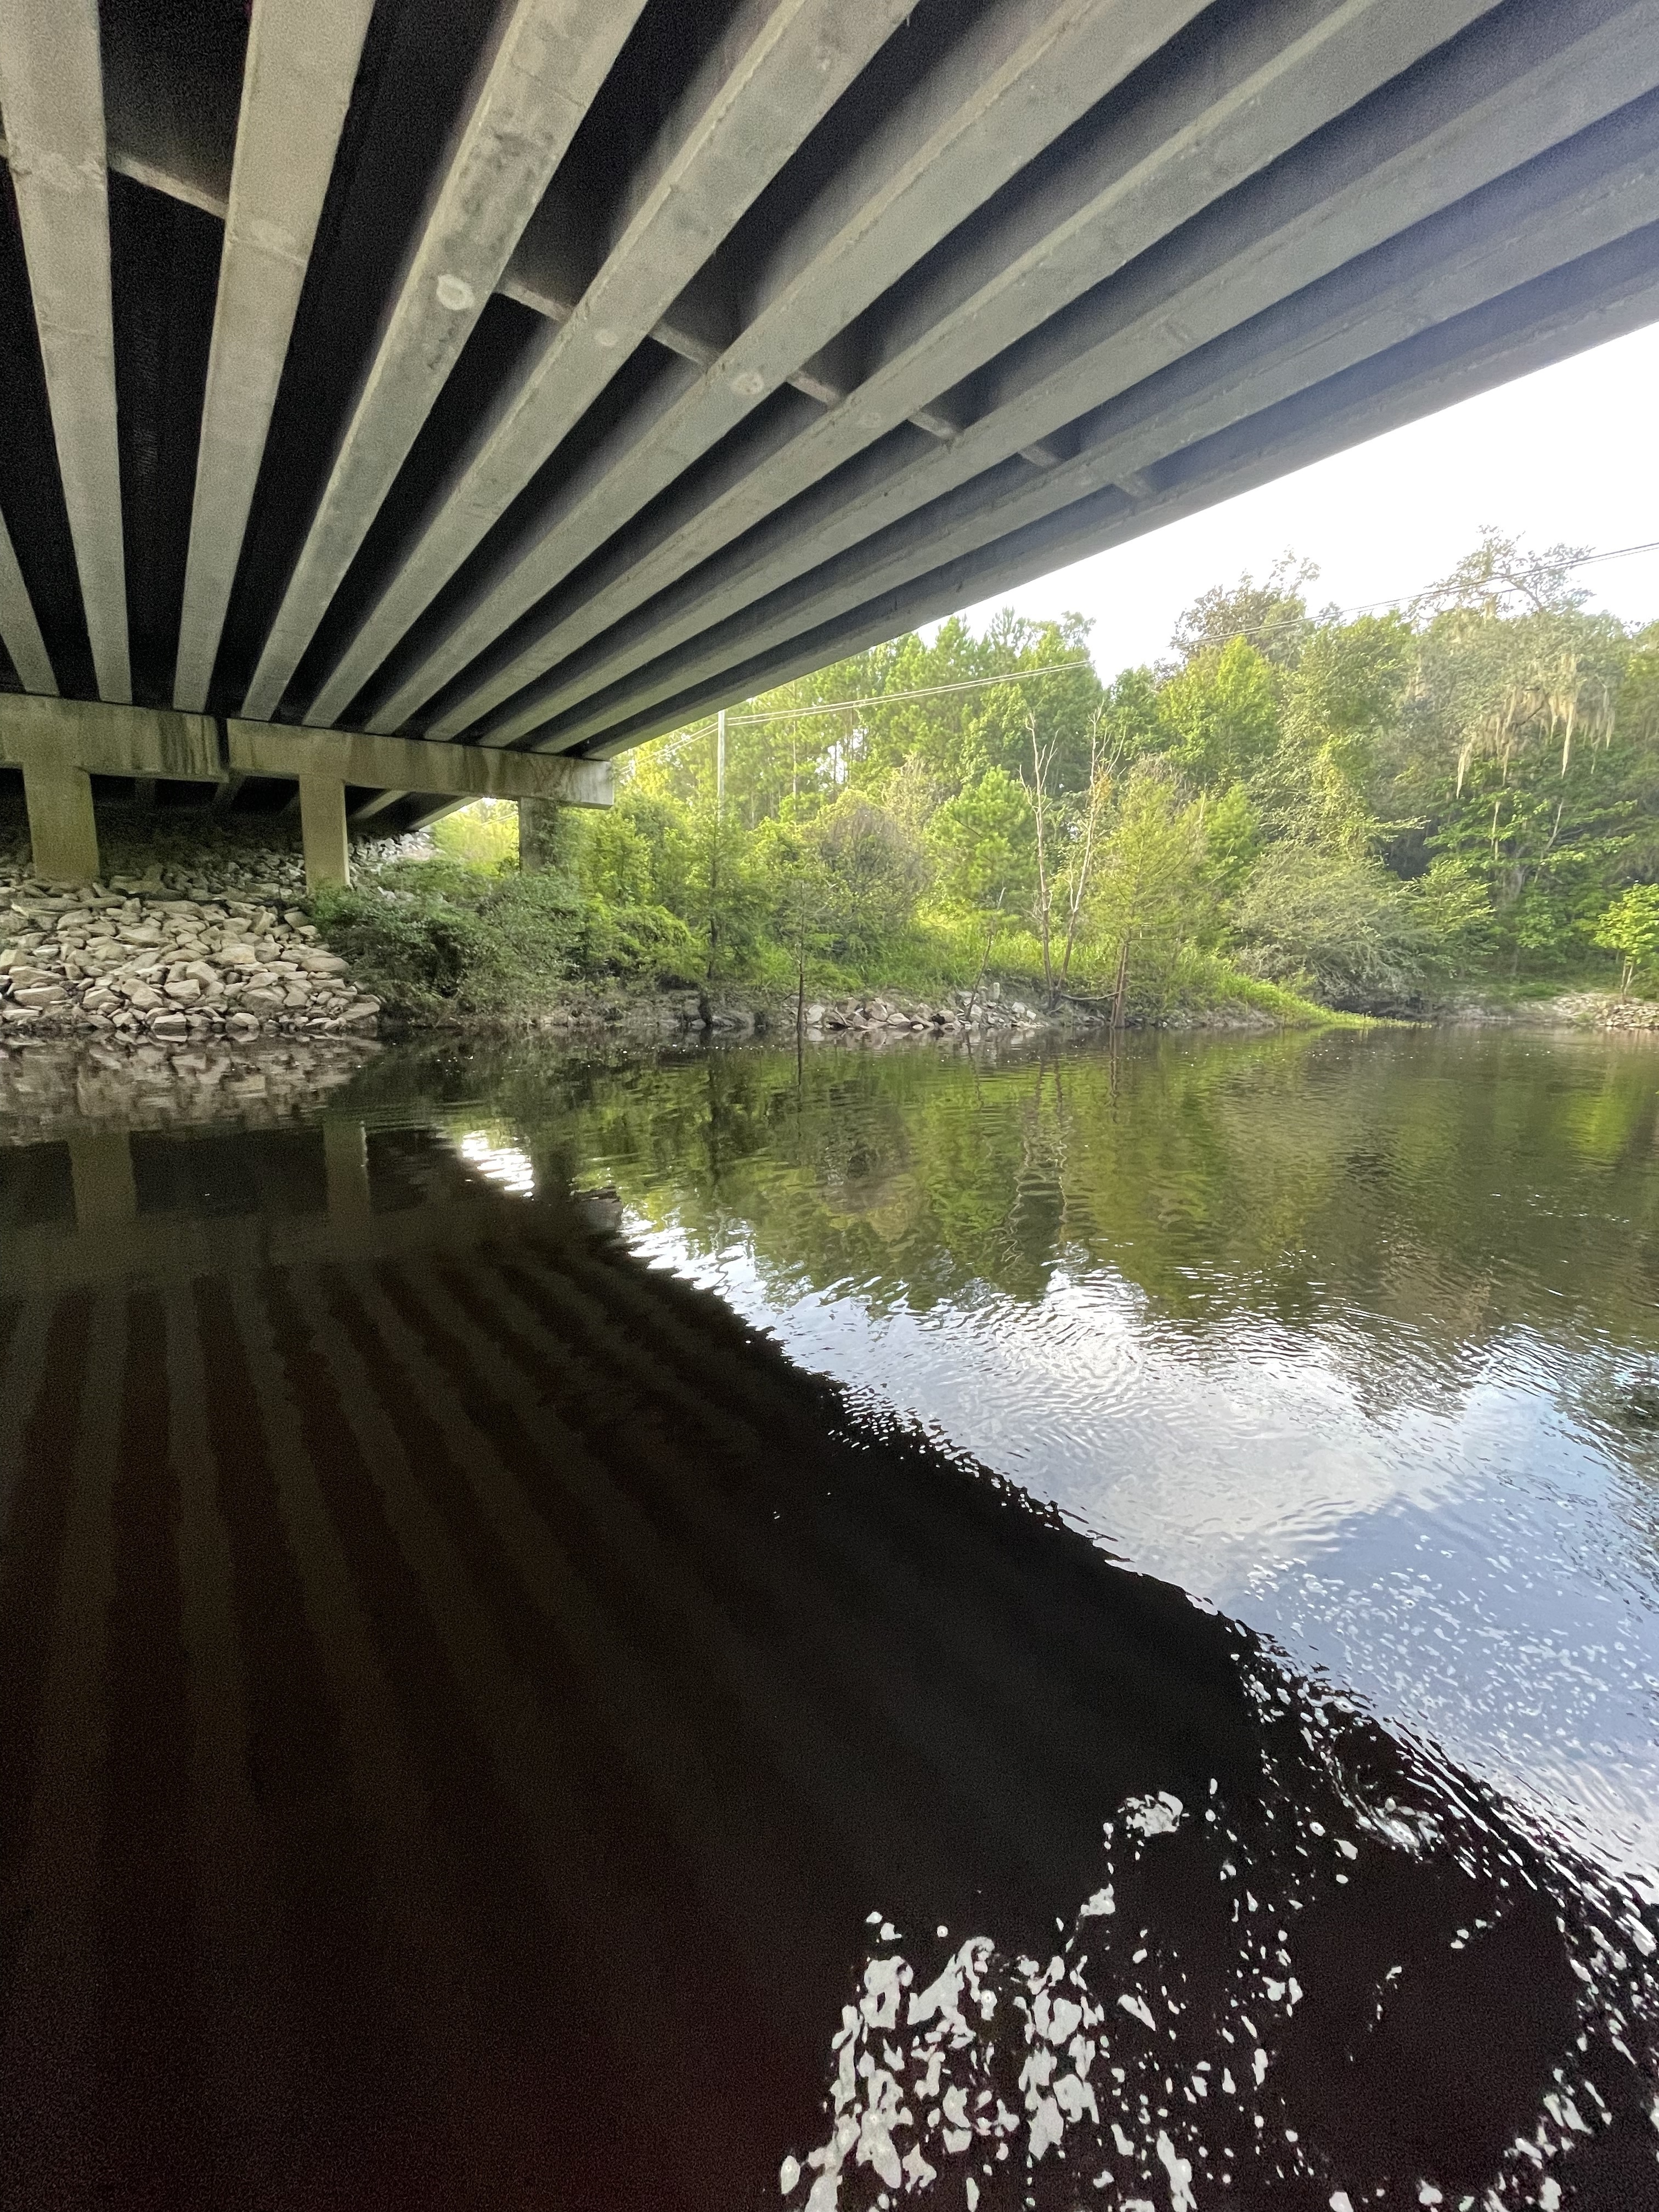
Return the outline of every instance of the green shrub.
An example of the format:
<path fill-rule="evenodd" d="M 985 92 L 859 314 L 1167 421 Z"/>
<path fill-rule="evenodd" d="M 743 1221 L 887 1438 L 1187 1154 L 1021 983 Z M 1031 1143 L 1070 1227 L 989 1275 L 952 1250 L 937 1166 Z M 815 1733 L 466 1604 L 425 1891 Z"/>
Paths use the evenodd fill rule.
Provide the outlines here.
<path fill-rule="evenodd" d="M 394 864 L 356 888 L 319 893 L 313 908 L 328 945 L 352 962 L 357 978 L 395 1014 L 424 1021 L 463 1015 L 530 1013 L 572 979 L 603 977 L 638 983 L 684 984 L 699 974 L 699 946 L 684 922 L 658 906 L 613 905 L 600 897 L 585 898 L 562 875 L 483 867 L 453 856 Z"/>

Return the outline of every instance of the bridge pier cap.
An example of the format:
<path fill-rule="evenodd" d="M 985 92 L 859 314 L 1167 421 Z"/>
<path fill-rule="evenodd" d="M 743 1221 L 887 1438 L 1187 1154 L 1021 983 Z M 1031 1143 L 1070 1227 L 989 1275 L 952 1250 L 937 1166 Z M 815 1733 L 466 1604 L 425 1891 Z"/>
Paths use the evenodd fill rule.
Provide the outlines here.
<path fill-rule="evenodd" d="M 222 789 L 234 779 L 274 778 L 297 783 L 308 884 L 313 888 L 349 882 L 346 787 L 429 797 L 431 812 L 479 795 L 529 799 L 540 805 L 610 805 L 615 775 L 611 763 L 237 721 L 221 726 L 208 716 L 100 702 L 0 694 L 0 765 L 22 770 L 34 872 L 48 880 L 78 884 L 98 879 L 100 863 L 92 776 L 178 781 Z"/>

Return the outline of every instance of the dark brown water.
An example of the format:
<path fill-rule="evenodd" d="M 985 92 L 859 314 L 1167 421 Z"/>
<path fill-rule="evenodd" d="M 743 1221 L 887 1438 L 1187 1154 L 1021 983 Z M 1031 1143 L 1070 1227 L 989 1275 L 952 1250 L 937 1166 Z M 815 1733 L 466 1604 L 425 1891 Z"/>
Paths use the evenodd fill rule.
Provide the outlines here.
<path fill-rule="evenodd" d="M 521 1053 L 386 1052 L 351 1070 L 157 1068 L 125 1112 L 107 1073 L 25 1054 L 0 1075 L 0 2203 L 21 2207 L 1106 2207 L 1659 2206 L 1658 1317 L 1659 1058 L 1521 1037 L 1201 1042 L 1006 1062 L 746 1051 L 601 1066 Z"/>

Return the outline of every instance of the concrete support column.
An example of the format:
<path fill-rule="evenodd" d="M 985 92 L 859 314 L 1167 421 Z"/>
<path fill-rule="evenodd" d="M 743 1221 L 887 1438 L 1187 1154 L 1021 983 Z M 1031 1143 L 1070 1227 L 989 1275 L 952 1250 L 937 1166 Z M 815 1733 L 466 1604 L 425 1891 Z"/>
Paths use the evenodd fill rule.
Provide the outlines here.
<path fill-rule="evenodd" d="M 302 774 L 299 779 L 302 840 L 307 889 L 349 885 L 350 879 L 344 784 L 339 778 L 325 774 Z"/>
<path fill-rule="evenodd" d="M 574 832 L 568 804 L 562 799 L 551 797 L 527 797 L 518 799 L 520 868 L 524 872 L 539 872 L 564 867 L 571 859 Z"/>
<path fill-rule="evenodd" d="M 34 871 L 40 878 L 64 883 L 91 882 L 100 875 L 100 860 L 89 772 L 56 760 L 25 761 L 22 771 Z"/>
<path fill-rule="evenodd" d="M 544 866 L 540 842 L 540 826 L 538 818 L 541 803 L 532 798 L 520 798 L 518 804 L 520 870 L 525 873 L 539 872 Z"/>

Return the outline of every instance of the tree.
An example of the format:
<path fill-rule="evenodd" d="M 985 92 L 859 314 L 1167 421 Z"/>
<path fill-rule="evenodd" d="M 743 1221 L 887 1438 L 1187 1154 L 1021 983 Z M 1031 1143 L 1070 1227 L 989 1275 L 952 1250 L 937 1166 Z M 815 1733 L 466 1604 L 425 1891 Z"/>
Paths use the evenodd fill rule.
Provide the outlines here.
<path fill-rule="evenodd" d="M 1279 735 L 1279 710 L 1273 671 L 1263 655 L 1242 637 L 1234 637 L 1223 647 L 1206 648 L 1164 685 L 1158 697 L 1163 751 L 1173 768 L 1194 789 L 1218 790 L 1250 774 L 1272 751 Z"/>
<path fill-rule="evenodd" d="M 1036 912 L 1045 985 L 1051 1000 L 1066 988 L 1098 857 L 1118 765 L 1118 752 L 1104 741 L 1104 708 L 1096 711 L 1091 729 L 1088 779 L 1085 791 L 1072 803 L 1051 799 L 1049 789 L 1054 745 L 1042 744 L 1035 715 L 1028 720 L 1033 775 L 1030 790 L 1036 831 Z M 1057 924 L 1064 929 L 1058 971 L 1054 962 L 1053 939 Z"/>
<path fill-rule="evenodd" d="M 1412 603 L 1411 613 L 1417 619 L 1453 610 L 1475 613 L 1488 620 L 1518 614 L 1572 611 L 1583 607 L 1589 593 L 1572 580 L 1577 568 L 1592 549 L 1559 543 L 1534 554 L 1488 525 L 1481 527 L 1478 544 L 1453 569 Z"/>
<path fill-rule="evenodd" d="M 788 951 L 795 969 L 797 1037 L 804 1034 L 807 973 L 813 959 L 829 951 L 834 939 L 827 921 L 832 897 L 822 856 L 797 819 L 773 817 L 763 824 L 757 843 L 757 860 L 770 890 L 772 927 L 776 939 Z"/>
<path fill-rule="evenodd" d="M 991 767 L 939 808 L 928 834 L 939 888 L 945 903 L 961 915 L 981 916 L 1024 908 L 1036 887 L 1035 821 L 1030 797 L 1018 781 L 1000 767 Z"/>
<path fill-rule="evenodd" d="M 1659 963 L 1659 884 L 1646 884 L 1632 886 L 1610 905 L 1592 930 L 1592 942 L 1623 956 L 1620 995 L 1627 995 L 1636 973 L 1650 970 Z"/>
<path fill-rule="evenodd" d="M 1205 592 L 1181 616 L 1171 645 L 1185 663 L 1241 637 L 1275 664 L 1293 664 L 1299 655 L 1310 623 L 1303 587 L 1318 578 L 1318 567 L 1287 550 L 1276 560 L 1261 585 L 1247 572 L 1233 587 L 1216 586 Z"/>
<path fill-rule="evenodd" d="M 1132 983 L 1145 983 L 1155 995 L 1172 969 L 1183 943 L 1200 933 L 1206 914 L 1203 836 L 1196 805 L 1182 807 L 1169 776 L 1149 763 L 1134 769 L 1127 780 L 1115 823 L 1102 854 L 1096 913 L 1102 936 L 1115 951 L 1111 1018 L 1115 1029 L 1124 1024 Z"/>
<path fill-rule="evenodd" d="M 1432 962 L 1431 934 L 1408 889 L 1374 859 L 1282 843 L 1267 852 L 1253 873 L 1235 915 L 1242 964 L 1264 978 L 1309 992 L 1328 1004 L 1352 1009 L 1372 1009 L 1414 994 Z"/>
<path fill-rule="evenodd" d="M 822 925 L 835 952 L 865 965 L 908 927 L 927 878 L 923 853 L 902 824 L 891 814 L 854 789 L 843 793 L 833 805 L 817 815 L 805 827 L 802 839 L 816 864 L 816 877 L 823 902 Z"/>

